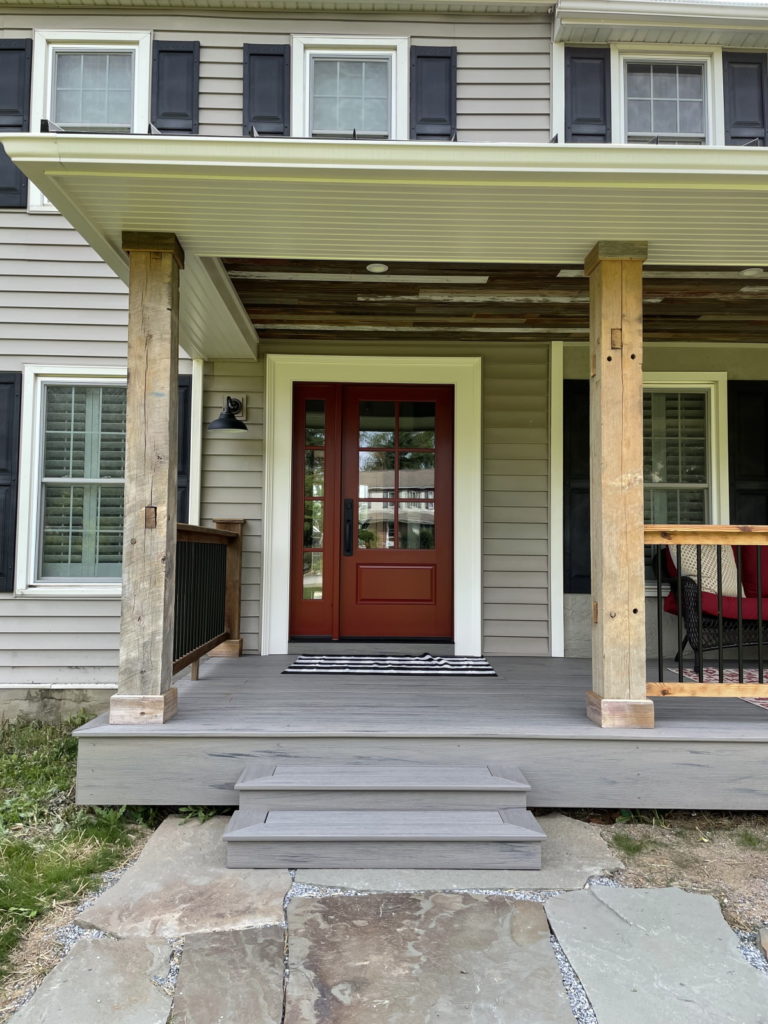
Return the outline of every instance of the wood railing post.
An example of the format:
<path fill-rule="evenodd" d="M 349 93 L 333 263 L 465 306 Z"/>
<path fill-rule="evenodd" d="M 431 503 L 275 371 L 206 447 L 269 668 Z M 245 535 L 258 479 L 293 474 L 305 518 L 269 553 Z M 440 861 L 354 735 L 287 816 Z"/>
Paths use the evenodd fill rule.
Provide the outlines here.
<path fill-rule="evenodd" d="M 587 695 L 587 715 L 602 727 L 654 727 L 654 705 L 646 696 L 646 667 L 643 494 L 642 270 L 648 247 L 644 242 L 598 242 L 585 260 L 585 271 L 590 280 L 590 464 L 592 615 L 592 666 L 593 688 Z"/>
<path fill-rule="evenodd" d="M 225 631 L 229 633 L 229 638 L 210 652 L 210 657 L 239 657 L 242 653 L 242 642 L 240 625 L 241 611 L 241 586 L 243 535 L 245 520 L 239 519 L 214 519 L 216 529 L 229 531 L 238 535 L 227 546 L 225 617 Z"/>
<path fill-rule="evenodd" d="M 178 401 L 178 327 L 179 273 L 183 265 L 183 252 L 174 234 L 124 233 L 122 246 L 129 255 L 129 304 L 123 571 L 118 690 L 109 703 L 111 724 L 162 723 L 176 712 L 177 692 L 172 684 L 175 577 Z"/>

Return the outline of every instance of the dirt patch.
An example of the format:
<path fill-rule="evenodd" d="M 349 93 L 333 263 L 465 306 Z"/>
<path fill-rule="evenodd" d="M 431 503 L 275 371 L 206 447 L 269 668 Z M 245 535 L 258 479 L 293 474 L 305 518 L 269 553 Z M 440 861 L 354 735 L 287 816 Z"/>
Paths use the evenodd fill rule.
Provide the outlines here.
<path fill-rule="evenodd" d="M 614 877 L 621 884 L 634 887 L 656 887 L 675 886 L 690 892 L 712 894 L 719 902 L 725 917 L 733 927 L 753 932 L 768 924 L 768 815 L 736 815 L 701 812 L 676 812 L 641 820 L 620 820 L 610 824 L 590 819 L 596 824 L 602 824 L 602 835 L 614 846 L 627 866 Z"/>

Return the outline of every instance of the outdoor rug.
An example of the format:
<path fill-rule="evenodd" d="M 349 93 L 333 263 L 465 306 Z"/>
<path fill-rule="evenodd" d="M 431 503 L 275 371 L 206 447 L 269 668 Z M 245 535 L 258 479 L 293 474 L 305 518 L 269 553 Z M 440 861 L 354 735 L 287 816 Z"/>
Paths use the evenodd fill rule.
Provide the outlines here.
<path fill-rule="evenodd" d="M 446 657 L 423 654 L 418 656 L 300 655 L 282 674 L 345 674 L 386 675 L 455 676 L 496 676 L 496 672 L 487 660 L 481 657 Z"/>

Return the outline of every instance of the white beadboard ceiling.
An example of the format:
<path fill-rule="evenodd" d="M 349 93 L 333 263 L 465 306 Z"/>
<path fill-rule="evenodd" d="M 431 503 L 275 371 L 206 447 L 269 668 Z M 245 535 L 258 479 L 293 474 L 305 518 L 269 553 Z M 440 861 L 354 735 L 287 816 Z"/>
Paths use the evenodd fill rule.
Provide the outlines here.
<path fill-rule="evenodd" d="M 0 135 L 8 153 L 117 272 L 126 278 L 125 256 L 120 247 L 123 230 L 176 232 L 188 258 L 184 299 L 185 345 L 192 354 L 236 355 L 254 351 L 255 336 L 224 276 L 213 273 L 219 256 L 316 260 L 483 262 L 578 264 L 599 239 L 647 240 L 650 266 L 768 266 L 768 150 L 761 149 L 666 147 L 330 142 L 291 140 L 43 135 Z"/>

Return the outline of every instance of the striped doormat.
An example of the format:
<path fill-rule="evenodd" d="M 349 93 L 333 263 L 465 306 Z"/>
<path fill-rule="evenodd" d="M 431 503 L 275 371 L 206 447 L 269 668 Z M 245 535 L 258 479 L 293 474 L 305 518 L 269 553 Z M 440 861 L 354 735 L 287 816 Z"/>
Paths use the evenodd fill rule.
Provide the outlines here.
<path fill-rule="evenodd" d="M 417 656 L 299 655 L 293 663 L 284 670 L 282 674 L 346 674 L 383 675 L 462 676 L 496 676 L 496 672 L 487 660 L 481 657 L 444 657 L 425 654 Z"/>

